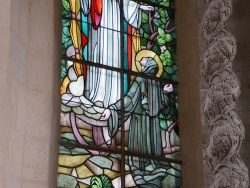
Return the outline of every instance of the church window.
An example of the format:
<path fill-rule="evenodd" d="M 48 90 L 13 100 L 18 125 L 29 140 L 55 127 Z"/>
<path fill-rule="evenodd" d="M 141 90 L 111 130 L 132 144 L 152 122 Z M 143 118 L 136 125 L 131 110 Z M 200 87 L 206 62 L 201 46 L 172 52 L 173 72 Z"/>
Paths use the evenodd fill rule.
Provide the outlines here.
<path fill-rule="evenodd" d="M 60 144 L 58 164 L 58 188 L 78 188 L 91 187 L 95 188 L 130 187 L 163 187 L 172 188 L 181 187 L 181 168 L 180 149 L 179 145 L 177 87 L 176 38 L 174 17 L 175 13 L 175 6 L 173 0 L 152 0 L 148 1 L 124 0 L 62 0 L 62 50 L 61 73 L 61 99 Z"/>

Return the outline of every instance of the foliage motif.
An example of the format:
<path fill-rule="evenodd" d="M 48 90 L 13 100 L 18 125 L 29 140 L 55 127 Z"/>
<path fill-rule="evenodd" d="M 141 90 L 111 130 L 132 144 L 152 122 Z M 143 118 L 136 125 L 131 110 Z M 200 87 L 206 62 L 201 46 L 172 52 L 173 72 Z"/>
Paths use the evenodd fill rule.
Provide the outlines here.
<path fill-rule="evenodd" d="M 206 122 L 211 131 L 205 152 L 205 161 L 213 172 L 214 180 L 210 188 L 222 188 L 226 187 L 231 188 L 247 188 L 249 183 L 248 170 L 239 155 L 239 150 L 244 138 L 245 131 L 242 123 L 235 110 L 235 102 L 238 98 L 240 94 L 240 82 L 236 75 L 232 69 L 232 63 L 236 54 L 236 40 L 228 30 L 227 27 L 227 23 L 229 18 L 232 13 L 232 0 L 207 0 L 208 7 L 204 15 L 202 22 L 202 30 L 204 37 L 207 41 L 208 47 L 204 57 L 203 72 L 206 81 L 210 88 L 204 101 L 204 111 Z"/>
<path fill-rule="evenodd" d="M 111 182 L 107 176 L 106 175 L 103 175 L 99 176 L 93 176 L 91 179 L 91 187 L 94 188 L 112 188 L 112 186 Z"/>
<path fill-rule="evenodd" d="M 166 11 L 167 8 L 173 8 L 174 4 L 167 0 L 154 0 L 153 3 L 163 5 L 159 7 L 155 7 L 154 12 L 142 12 L 142 24 L 140 30 L 141 40 L 141 44 L 143 49 L 149 49 L 155 52 L 160 58 L 163 64 L 164 68 L 163 75 L 162 73 L 162 78 L 168 80 L 169 82 L 176 83 L 177 81 L 177 77 L 176 52 L 176 41 L 175 24 L 173 20 L 175 15 L 170 11 Z M 166 129 L 166 120 L 177 121 L 178 119 L 178 106 L 177 97 L 178 95 L 177 88 L 175 85 L 174 92 L 170 96 L 170 107 L 171 107 L 169 115 L 165 117 L 161 114 L 161 118 L 165 119 L 161 122 L 161 128 Z"/>

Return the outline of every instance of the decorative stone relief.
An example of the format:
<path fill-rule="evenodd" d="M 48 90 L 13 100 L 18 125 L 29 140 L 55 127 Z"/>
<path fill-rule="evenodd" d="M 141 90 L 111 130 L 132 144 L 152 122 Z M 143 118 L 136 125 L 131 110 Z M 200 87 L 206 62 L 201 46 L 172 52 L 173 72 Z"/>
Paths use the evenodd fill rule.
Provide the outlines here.
<path fill-rule="evenodd" d="M 203 73 L 206 81 L 209 86 L 210 87 L 204 102 L 204 111 L 206 122 L 211 131 L 207 145 L 205 149 L 205 161 L 213 172 L 214 180 L 210 188 L 247 188 L 249 183 L 248 170 L 238 154 L 244 137 L 245 131 L 242 123 L 235 110 L 235 102 L 238 98 L 240 94 L 240 84 L 239 80 L 232 69 L 232 63 L 236 54 L 236 40 L 228 30 L 227 27 L 228 20 L 232 13 L 232 0 L 206 0 L 207 8 L 202 21 L 202 31 L 205 39 L 208 45 L 208 48 L 204 56 Z"/>

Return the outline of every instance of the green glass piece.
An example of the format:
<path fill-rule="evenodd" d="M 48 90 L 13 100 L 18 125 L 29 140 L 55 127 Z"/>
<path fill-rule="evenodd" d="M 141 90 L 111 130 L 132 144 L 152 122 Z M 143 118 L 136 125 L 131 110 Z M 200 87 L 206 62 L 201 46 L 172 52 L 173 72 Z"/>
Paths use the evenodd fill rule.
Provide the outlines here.
<path fill-rule="evenodd" d="M 76 178 L 69 175 L 62 174 L 58 174 L 58 187 L 63 188 L 76 188 L 77 184 L 77 182 Z"/>
<path fill-rule="evenodd" d="M 112 166 L 112 161 L 109 159 L 105 157 L 101 156 L 96 156 L 92 157 L 88 160 L 90 161 L 102 168 L 106 168 L 110 169 Z"/>

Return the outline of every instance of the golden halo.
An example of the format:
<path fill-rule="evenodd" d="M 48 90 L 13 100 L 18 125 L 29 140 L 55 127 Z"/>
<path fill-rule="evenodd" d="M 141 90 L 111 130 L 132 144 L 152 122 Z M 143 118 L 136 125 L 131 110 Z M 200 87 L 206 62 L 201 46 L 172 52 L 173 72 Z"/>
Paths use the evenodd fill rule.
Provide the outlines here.
<path fill-rule="evenodd" d="M 163 71 L 163 65 L 159 57 L 155 52 L 148 50 L 142 50 L 140 51 L 136 54 L 135 61 L 137 71 L 140 72 L 142 71 L 142 68 L 140 62 L 143 57 L 148 57 L 153 58 L 156 62 L 158 66 L 158 71 L 156 75 L 156 77 L 160 77 L 162 75 Z"/>

